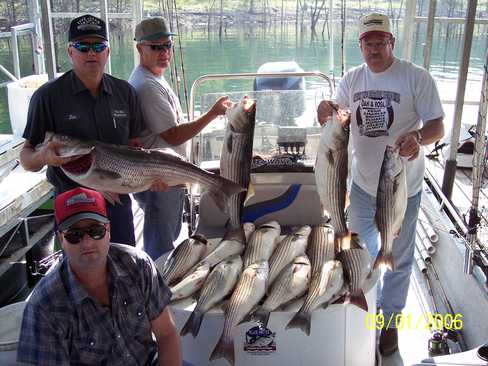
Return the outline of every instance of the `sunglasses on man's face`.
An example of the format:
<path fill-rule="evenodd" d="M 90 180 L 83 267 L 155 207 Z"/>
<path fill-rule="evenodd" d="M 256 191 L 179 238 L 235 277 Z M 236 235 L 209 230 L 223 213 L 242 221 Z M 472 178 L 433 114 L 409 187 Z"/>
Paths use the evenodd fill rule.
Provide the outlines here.
<path fill-rule="evenodd" d="M 62 232 L 65 239 L 71 244 L 79 244 L 82 240 L 85 234 L 88 234 L 92 239 L 96 240 L 100 240 L 105 237 L 107 230 L 106 226 L 99 225 L 96 225 L 85 228 L 73 228 Z"/>
<path fill-rule="evenodd" d="M 148 47 L 153 51 L 171 50 L 173 46 L 173 42 L 165 42 L 167 43 L 155 44 L 143 44 Z"/>
<path fill-rule="evenodd" d="M 108 42 L 97 42 L 93 43 L 85 42 L 75 42 L 70 44 L 71 46 L 80 52 L 84 53 L 88 53 L 90 49 L 94 51 L 96 53 L 100 53 L 104 51 L 108 46 Z"/>

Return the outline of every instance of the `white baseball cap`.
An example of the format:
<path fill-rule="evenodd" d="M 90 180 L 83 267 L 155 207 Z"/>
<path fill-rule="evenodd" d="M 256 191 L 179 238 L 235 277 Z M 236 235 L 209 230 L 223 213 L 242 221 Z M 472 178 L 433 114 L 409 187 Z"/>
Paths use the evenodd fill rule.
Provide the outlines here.
<path fill-rule="evenodd" d="M 378 33 L 386 35 L 392 36 L 389 17 L 383 14 L 377 13 L 371 13 L 364 16 L 359 19 L 359 38 L 360 40 L 370 33 Z"/>

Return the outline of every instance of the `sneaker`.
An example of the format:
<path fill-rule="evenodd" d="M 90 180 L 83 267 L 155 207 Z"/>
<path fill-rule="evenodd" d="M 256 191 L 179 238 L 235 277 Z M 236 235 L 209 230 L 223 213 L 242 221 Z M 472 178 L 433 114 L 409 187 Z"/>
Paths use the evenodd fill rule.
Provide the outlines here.
<path fill-rule="evenodd" d="M 396 328 L 390 328 L 386 329 L 382 329 L 380 336 L 379 344 L 379 348 L 380 352 L 383 356 L 388 356 L 392 354 L 398 350 L 398 333 Z"/>

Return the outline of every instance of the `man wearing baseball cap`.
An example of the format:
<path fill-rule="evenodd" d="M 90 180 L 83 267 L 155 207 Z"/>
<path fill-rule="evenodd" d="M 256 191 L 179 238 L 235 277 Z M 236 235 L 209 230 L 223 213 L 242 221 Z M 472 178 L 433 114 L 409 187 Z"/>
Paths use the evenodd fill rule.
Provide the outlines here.
<path fill-rule="evenodd" d="M 135 35 L 136 46 L 140 56 L 140 63 L 133 71 L 128 82 L 135 88 L 140 101 L 146 128 L 141 135 L 141 143 L 146 148 L 165 148 L 170 147 L 183 157 L 187 157 L 187 151 L 186 142 L 192 138 L 217 117 L 224 114 L 228 107 L 229 103 L 227 96 L 219 98 L 209 111 L 191 122 L 184 123 L 183 114 L 179 100 L 164 77 L 165 71 L 169 68 L 173 55 L 173 34 L 166 19 L 159 17 L 154 17 L 143 20 L 136 26 Z M 143 234 L 144 242 L 144 249 L 154 260 L 173 249 L 173 242 L 179 237 L 181 225 L 185 191 L 177 186 L 166 192 L 145 191 L 134 195 L 145 214 Z"/>
<path fill-rule="evenodd" d="M 109 46 L 107 40 L 107 29 L 104 21 L 92 15 L 83 15 L 71 21 L 68 34 L 67 51 L 72 65 L 72 69 L 56 79 L 44 84 L 35 92 L 30 101 L 27 123 L 23 136 L 26 140 L 20 155 L 21 163 L 26 170 L 38 171 L 47 165 L 47 179 L 55 187 L 55 196 L 78 185 L 66 176 L 59 167 L 70 161 L 70 158 L 62 158 L 57 155 L 58 142 L 51 142 L 36 151 L 35 146 L 43 142 L 47 131 L 75 137 L 84 140 L 94 140 L 121 145 L 134 145 L 143 127 L 142 115 L 135 91 L 127 82 L 103 73 L 109 56 Z M 135 239 L 130 195 L 120 195 L 121 204 L 108 205 L 108 216 L 111 221 L 111 237 L 114 242 L 135 245 Z"/>
<path fill-rule="evenodd" d="M 168 306 L 172 294 L 151 259 L 143 252 L 131 246 L 110 243 L 109 222 L 104 197 L 96 191 L 79 187 L 58 195 L 55 200 L 55 217 L 57 234 L 64 252 L 64 259 L 41 280 L 35 288 L 25 308 L 18 348 L 17 361 L 36 365 L 101 364 L 149 365 L 158 362 L 162 365 L 181 365 L 180 340 Z"/>
<path fill-rule="evenodd" d="M 405 305 L 413 259 L 416 227 L 424 173 L 424 157 L 422 147 L 439 140 L 444 134 L 443 120 L 444 114 L 435 83 L 428 71 L 408 61 L 396 58 L 394 54 L 395 39 L 391 30 L 390 20 L 385 14 L 371 13 L 359 19 L 359 46 L 364 60 L 363 64 L 347 72 L 341 80 L 335 96 L 335 101 L 322 101 L 318 108 L 318 120 L 323 125 L 336 109 L 339 121 L 350 126 L 352 145 L 352 185 L 350 193 L 349 230 L 357 233 L 366 244 L 372 256 L 378 255 L 375 264 L 388 268 L 379 289 L 378 304 L 381 308 L 385 319 L 397 319 Z M 379 252 L 378 232 L 375 220 L 377 205 L 376 197 L 385 150 L 388 145 L 398 147 L 400 156 L 404 158 L 407 180 L 408 201 L 400 232 L 394 241 L 392 256 L 384 255 L 383 251 Z M 390 355 L 398 349 L 398 336 L 395 327 L 381 330 L 379 346 L 382 355 Z"/>

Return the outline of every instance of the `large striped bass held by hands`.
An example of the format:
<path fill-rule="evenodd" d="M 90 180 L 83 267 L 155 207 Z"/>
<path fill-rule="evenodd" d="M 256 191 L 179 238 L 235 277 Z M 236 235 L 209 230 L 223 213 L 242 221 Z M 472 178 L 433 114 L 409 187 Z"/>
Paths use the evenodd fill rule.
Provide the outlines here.
<path fill-rule="evenodd" d="M 347 229 L 345 215 L 348 167 L 348 155 L 349 127 L 340 123 L 336 117 L 336 113 L 333 113 L 333 118 L 322 127 L 322 130 L 314 169 L 315 173 L 316 186 L 325 216 L 329 218 L 330 222 L 334 229 L 336 236 L 342 236 L 347 234 Z"/>
<path fill-rule="evenodd" d="M 408 198 L 405 166 L 404 162 L 400 156 L 398 147 L 387 146 L 385 152 L 381 169 L 376 200 L 377 204 L 375 219 L 377 227 L 380 233 L 381 241 L 381 248 L 375 260 L 373 268 L 375 269 L 382 265 L 384 265 L 392 271 L 395 269 L 392 252 L 393 248 L 394 239 L 399 235 L 406 211 Z"/>
<path fill-rule="evenodd" d="M 245 96 L 239 103 L 234 104 L 232 108 L 228 109 L 226 113 L 228 121 L 222 148 L 220 162 L 220 175 L 225 178 L 238 184 L 243 187 L 248 188 L 250 181 L 251 166 L 256 107 L 256 102 Z M 233 227 L 238 227 L 242 225 L 242 212 L 246 196 L 246 192 L 242 192 L 230 198 L 229 209 L 230 225 Z"/>
<path fill-rule="evenodd" d="M 54 140 L 63 144 L 57 148 L 58 155 L 62 157 L 71 157 L 75 159 L 61 166 L 61 170 L 67 177 L 80 185 L 94 189 L 102 193 L 107 192 L 118 194 L 125 194 L 141 192 L 149 189 L 155 181 L 161 180 L 170 186 L 197 184 L 201 187 L 202 191 L 207 191 L 221 211 L 227 211 L 229 200 L 235 194 L 245 191 L 243 187 L 218 175 L 204 170 L 188 162 L 170 149 L 143 149 L 105 143 L 97 141 L 86 141 L 63 135 L 58 135 L 48 132 L 43 143 L 44 144 Z M 109 196 L 104 196 L 110 200 Z"/>

